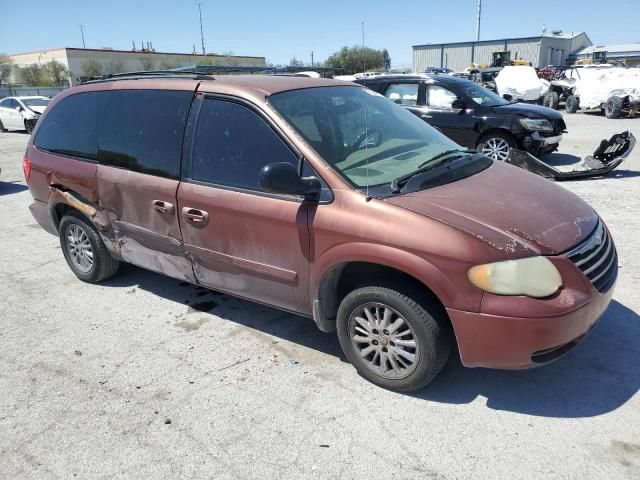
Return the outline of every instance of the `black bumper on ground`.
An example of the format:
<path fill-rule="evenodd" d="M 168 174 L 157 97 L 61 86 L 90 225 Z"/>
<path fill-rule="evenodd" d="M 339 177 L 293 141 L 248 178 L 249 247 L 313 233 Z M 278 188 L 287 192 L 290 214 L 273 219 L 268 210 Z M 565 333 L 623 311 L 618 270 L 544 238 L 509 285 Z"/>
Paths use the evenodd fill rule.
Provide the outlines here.
<path fill-rule="evenodd" d="M 563 180 L 592 177 L 605 175 L 615 169 L 632 151 L 637 140 L 630 132 L 626 131 L 612 136 L 609 140 L 603 140 L 593 154 L 585 158 L 574 170 L 566 171 L 561 171 L 529 153 L 521 150 L 512 149 L 507 162 L 553 180 Z"/>

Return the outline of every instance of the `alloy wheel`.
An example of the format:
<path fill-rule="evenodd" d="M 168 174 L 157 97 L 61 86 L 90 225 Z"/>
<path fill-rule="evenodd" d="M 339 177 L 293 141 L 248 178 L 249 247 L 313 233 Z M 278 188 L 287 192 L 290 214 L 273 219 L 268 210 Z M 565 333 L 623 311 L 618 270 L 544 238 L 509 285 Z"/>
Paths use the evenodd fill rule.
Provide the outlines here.
<path fill-rule="evenodd" d="M 352 346 L 366 367 L 379 376 L 389 379 L 400 379 L 409 376 L 417 368 L 420 352 L 416 336 L 410 325 L 402 315 L 394 309 L 381 303 L 367 303 L 356 308 L 350 316 L 348 331 Z"/>
<path fill-rule="evenodd" d="M 93 267 L 94 261 L 92 245 L 86 232 L 79 226 L 75 224 L 73 224 L 68 227 L 66 237 L 68 250 L 71 259 L 77 269 L 83 273 L 89 272 Z"/>
<path fill-rule="evenodd" d="M 494 160 L 501 161 L 505 161 L 508 159 L 511 148 L 509 144 L 505 139 L 497 137 L 489 138 L 484 144 L 482 148 L 482 153 L 487 156 Z"/>

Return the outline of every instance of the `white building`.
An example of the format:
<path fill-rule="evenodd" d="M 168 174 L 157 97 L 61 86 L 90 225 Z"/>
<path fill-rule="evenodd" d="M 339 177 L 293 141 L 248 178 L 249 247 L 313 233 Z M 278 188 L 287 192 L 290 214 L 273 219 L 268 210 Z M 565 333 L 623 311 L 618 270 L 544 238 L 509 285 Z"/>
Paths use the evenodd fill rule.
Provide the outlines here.
<path fill-rule="evenodd" d="M 14 62 L 14 67 L 10 81 L 13 85 L 22 83 L 21 69 L 32 64 L 44 64 L 54 59 L 61 63 L 70 71 L 70 80 L 73 85 L 77 84 L 81 78 L 99 74 L 118 73 L 134 71 L 165 69 L 195 65 L 202 62 L 211 65 L 244 66 L 265 66 L 265 57 L 209 54 L 204 55 L 179 53 L 157 52 L 153 49 L 135 50 L 116 50 L 108 48 L 100 49 L 66 48 L 52 49 L 8 55 Z"/>

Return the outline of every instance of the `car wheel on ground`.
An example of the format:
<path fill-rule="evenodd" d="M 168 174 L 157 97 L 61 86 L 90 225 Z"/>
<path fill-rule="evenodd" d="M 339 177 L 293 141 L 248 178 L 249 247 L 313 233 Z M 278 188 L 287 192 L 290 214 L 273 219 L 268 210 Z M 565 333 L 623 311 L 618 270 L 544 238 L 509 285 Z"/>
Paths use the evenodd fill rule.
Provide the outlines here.
<path fill-rule="evenodd" d="M 495 132 L 483 135 L 478 142 L 477 149 L 485 155 L 494 160 L 501 161 L 506 161 L 509 157 L 512 148 L 516 147 L 515 139 L 510 135 L 506 133 Z"/>
<path fill-rule="evenodd" d="M 7 131 L 3 124 L 2 125 L 2 121 L 0 121 L 0 132 L 5 132 Z"/>
<path fill-rule="evenodd" d="M 369 286 L 354 290 L 343 299 L 338 310 L 337 327 L 339 340 L 344 353 L 360 375 L 378 386 L 398 391 L 410 391 L 420 389 L 429 383 L 440 371 L 447 361 L 451 347 L 451 335 L 439 307 L 433 302 L 425 302 L 424 306 L 402 293 L 393 289 L 374 286 Z"/>
<path fill-rule="evenodd" d="M 623 102 L 623 98 L 616 96 L 611 96 L 607 101 L 605 107 L 605 114 L 608 119 L 614 119 L 622 117 Z"/>
<path fill-rule="evenodd" d="M 28 134 L 31 134 L 33 131 L 35 127 L 36 121 L 32 120 L 25 120 L 25 129 Z"/>
<path fill-rule="evenodd" d="M 559 104 L 559 97 L 557 92 L 550 92 L 546 94 L 543 100 L 543 105 L 546 107 L 554 109 L 554 110 L 558 108 Z"/>
<path fill-rule="evenodd" d="M 69 212 L 62 219 L 59 226 L 59 236 L 62 250 L 67 263 L 76 276 L 81 280 L 90 283 L 97 283 L 113 276 L 118 270 L 119 262 L 110 255 L 96 229 L 80 214 L 76 212 Z"/>
<path fill-rule="evenodd" d="M 579 99 L 580 98 L 575 95 L 571 95 L 567 97 L 565 104 L 565 111 L 568 113 L 575 113 L 578 111 L 579 107 Z"/>

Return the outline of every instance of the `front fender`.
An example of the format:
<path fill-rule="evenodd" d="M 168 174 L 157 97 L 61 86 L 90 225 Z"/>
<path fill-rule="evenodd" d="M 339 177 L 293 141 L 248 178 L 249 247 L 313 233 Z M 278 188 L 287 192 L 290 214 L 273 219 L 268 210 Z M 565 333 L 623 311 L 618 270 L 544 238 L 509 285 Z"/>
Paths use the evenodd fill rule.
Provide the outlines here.
<path fill-rule="evenodd" d="M 314 260 L 310 270 L 310 299 L 318 299 L 320 295 L 320 289 L 324 278 L 336 268 L 351 262 L 365 262 L 393 268 L 413 277 L 430 289 L 446 307 L 452 308 L 453 304 L 466 310 L 472 310 L 479 311 L 482 295 L 478 289 L 461 288 L 455 285 L 450 276 L 444 274 L 441 269 L 426 259 L 409 251 L 399 249 L 388 245 L 355 242 L 337 245 L 327 250 Z M 466 270 L 463 274 L 466 282 L 470 284 L 466 278 Z"/>

